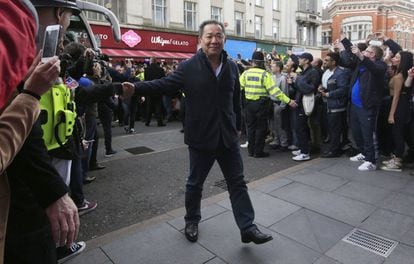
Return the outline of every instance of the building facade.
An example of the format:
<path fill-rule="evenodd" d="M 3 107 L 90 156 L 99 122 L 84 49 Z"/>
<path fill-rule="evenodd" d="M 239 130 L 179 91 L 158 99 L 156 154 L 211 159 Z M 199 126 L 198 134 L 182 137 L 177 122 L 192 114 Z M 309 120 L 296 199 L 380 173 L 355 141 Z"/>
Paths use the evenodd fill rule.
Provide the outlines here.
<path fill-rule="evenodd" d="M 139 35 L 139 30 L 173 34 L 180 34 L 197 37 L 199 23 L 205 20 L 214 19 L 224 23 L 227 36 L 226 50 L 230 50 L 229 54 L 233 57 L 240 53 L 243 58 L 249 58 L 255 48 L 270 52 L 274 49 L 283 54 L 289 49 L 310 52 L 319 57 L 322 46 L 321 40 L 322 10 L 321 0 L 293 0 L 289 1 L 281 0 L 87 0 L 111 9 L 121 21 L 122 31 L 134 30 Z M 104 25 L 103 18 L 92 14 L 87 14 L 93 25 Z M 108 41 L 97 40 L 103 44 Z M 194 47 L 194 53 L 198 47 Z"/>
<path fill-rule="evenodd" d="M 414 50 L 414 13 L 411 11 L 414 10 L 414 3 L 408 0 L 332 0 L 324 12 L 322 30 L 322 43 L 324 47 L 324 54 L 328 45 L 340 37 L 340 34 L 343 32 L 347 38 L 356 43 L 364 41 L 370 33 L 377 32 L 381 32 L 394 40 L 401 45 L 403 49 L 410 50 Z"/>

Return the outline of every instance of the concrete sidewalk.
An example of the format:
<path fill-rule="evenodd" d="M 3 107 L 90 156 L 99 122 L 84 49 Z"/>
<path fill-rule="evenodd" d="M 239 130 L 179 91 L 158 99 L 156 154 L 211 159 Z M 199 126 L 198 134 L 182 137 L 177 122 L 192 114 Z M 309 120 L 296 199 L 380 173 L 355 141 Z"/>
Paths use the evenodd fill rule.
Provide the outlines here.
<path fill-rule="evenodd" d="M 241 243 L 240 234 L 233 217 L 227 192 L 204 200 L 202 204 L 202 221 L 199 226 L 199 239 L 197 243 L 189 243 L 183 235 L 185 210 L 181 208 L 147 221 L 110 233 L 87 242 L 87 250 L 66 264 L 86 264 L 131 263 L 156 264 L 160 263 L 189 264 L 207 263 L 212 264 L 226 263 L 249 264 L 267 263 L 290 264 L 374 264 L 378 263 L 393 264 L 414 264 L 414 176 L 410 176 L 408 171 L 397 173 L 380 171 L 370 172 L 361 172 L 357 171 L 358 163 L 350 162 L 348 158 L 343 157 L 334 159 L 314 159 L 248 184 L 250 194 L 256 213 L 256 223 L 262 231 L 273 235 L 275 239 L 263 245 L 247 244 Z M 398 243 L 389 256 L 385 257 L 342 240 L 348 234 L 356 228 L 363 230 Z"/>

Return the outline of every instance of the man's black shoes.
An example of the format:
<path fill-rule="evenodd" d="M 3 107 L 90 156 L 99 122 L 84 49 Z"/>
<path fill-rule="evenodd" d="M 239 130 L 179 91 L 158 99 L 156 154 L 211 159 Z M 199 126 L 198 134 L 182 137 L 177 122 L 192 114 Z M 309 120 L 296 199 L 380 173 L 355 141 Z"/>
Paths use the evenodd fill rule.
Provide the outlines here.
<path fill-rule="evenodd" d="M 256 158 L 262 158 L 269 157 L 270 154 L 267 152 L 258 152 L 260 153 L 255 153 L 254 156 Z"/>
<path fill-rule="evenodd" d="M 241 241 L 244 243 L 248 243 L 252 242 L 256 244 L 262 244 L 267 242 L 273 239 L 274 238 L 270 235 L 262 233 L 257 227 L 253 229 L 245 232 L 242 232 L 241 237 Z"/>
<path fill-rule="evenodd" d="M 342 155 L 339 153 L 331 152 L 327 152 L 321 155 L 322 158 L 334 158 L 339 157 Z"/>
<path fill-rule="evenodd" d="M 185 232 L 185 237 L 186 237 L 188 241 L 192 242 L 196 242 L 198 238 L 198 224 L 196 223 L 187 223 L 185 227 L 184 234 Z"/>

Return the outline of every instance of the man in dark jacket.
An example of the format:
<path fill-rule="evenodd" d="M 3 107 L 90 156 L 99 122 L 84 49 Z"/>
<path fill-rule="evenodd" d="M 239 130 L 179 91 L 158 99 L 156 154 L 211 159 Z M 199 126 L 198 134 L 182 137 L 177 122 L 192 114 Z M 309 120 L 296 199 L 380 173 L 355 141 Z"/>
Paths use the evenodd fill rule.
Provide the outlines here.
<path fill-rule="evenodd" d="M 192 58 L 182 63 L 174 73 L 164 78 L 148 82 L 141 82 L 135 83 L 136 93 L 159 95 L 174 92 L 182 89 L 186 97 L 185 104 L 186 109 L 184 139 L 189 148 L 190 160 L 190 174 L 187 180 L 185 201 L 186 211 L 185 219 L 186 223 L 185 232 L 186 238 L 193 243 L 198 240 L 198 224 L 201 218 L 200 206 L 203 184 L 215 160 L 217 160 L 226 180 L 235 219 L 241 233 L 241 238 L 243 243 L 253 242 L 257 244 L 261 244 L 271 240 L 272 236 L 261 233 L 253 222 L 254 218 L 254 210 L 248 194 L 243 172 L 243 162 L 240 154 L 238 133 L 240 129 L 240 93 L 239 74 L 236 64 L 227 58 L 227 53 L 223 50 L 225 39 L 224 27 L 222 23 L 212 20 L 201 23 L 199 30 L 199 40 L 201 48 Z M 128 90 L 134 85 L 130 83 L 123 84 Z"/>
<path fill-rule="evenodd" d="M 298 104 L 298 107 L 296 111 L 297 119 L 297 124 L 296 131 L 298 136 L 299 150 L 291 152 L 294 156 L 292 159 L 296 161 L 303 161 L 310 160 L 310 145 L 309 147 L 310 133 L 308 123 L 308 117 L 305 113 L 302 101 L 303 95 L 311 95 L 315 94 L 320 83 L 321 78 L 320 74 L 317 70 L 313 68 L 311 64 L 313 60 L 312 54 L 305 52 L 299 56 L 299 65 L 303 71 L 294 79 L 290 78 L 287 79 L 287 83 L 293 87 L 295 91 L 295 100 Z"/>
<path fill-rule="evenodd" d="M 327 158 L 337 157 L 341 155 L 341 146 L 340 142 L 341 134 L 346 128 L 342 127 L 346 118 L 346 113 L 348 98 L 349 77 L 348 72 L 338 66 L 340 58 L 339 53 L 328 53 L 324 60 L 324 67 L 326 70 L 322 77 L 322 83 L 319 89 L 321 96 L 327 100 L 328 131 L 330 140 L 329 144 L 328 151 L 321 156 Z M 342 139 L 346 141 L 346 138 Z"/>
<path fill-rule="evenodd" d="M 162 96 L 156 95 L 146 96 L 146 121 L 144 125 L 149 126 L 151 119 L 153 113 L 155 113 L 155 118 L 156 116 L 158 126 L 166 126 L 163 122 L 163 105 Z M 150 59 L 150 65 L 146 68 L 144 74 L 146 82 L 147 81 L 158 79 L 165 77 L 165 72 L 156 61 L 154 57 Z"/>
<path fill-rule="evenodd" d="M 382 60 L 383 50 L 378 46 L 369 45 L 365 51 L 361 52 L 358 47 L 353 46 L 351 50 L 357 59 L 358 64 L 352 76 L 350 84 L 351 110 L 351 127 L 354 139 L 360 153 L 350 158 L 351 161 L 356 161 L 363 162 L 357 169 L 361 171 L 371 171 L 376 170 L 376 156 L 374 143 L 376 122 L 379 108 L 382 98 L 382 94 L 387 66 Z"/>

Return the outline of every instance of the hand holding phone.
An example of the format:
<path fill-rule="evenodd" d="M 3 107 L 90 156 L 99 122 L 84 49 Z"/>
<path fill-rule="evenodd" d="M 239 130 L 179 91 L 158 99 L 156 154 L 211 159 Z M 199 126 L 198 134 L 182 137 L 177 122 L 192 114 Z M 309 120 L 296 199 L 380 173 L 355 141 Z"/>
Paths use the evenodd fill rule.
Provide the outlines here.
<path fill-rule="evenodd" d="M 60 25 L 50 25 L 46 27 L 44 35 L 42 52 L 43 50 L 41 61 L 43 63 L 47 62 L 49 60 L 55 56 L 56 56 L 57 48 L 59 43 L 62 26 Z"/>

